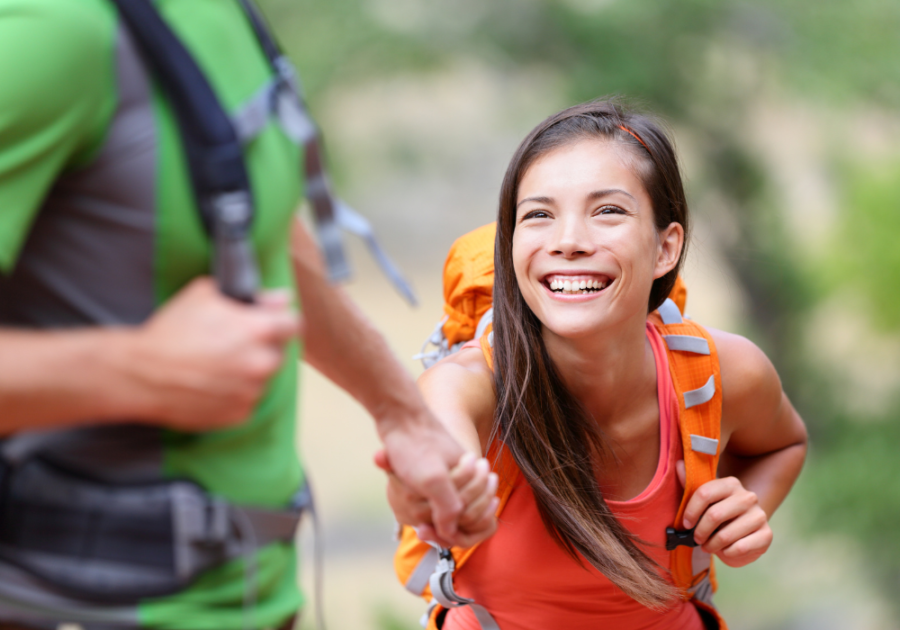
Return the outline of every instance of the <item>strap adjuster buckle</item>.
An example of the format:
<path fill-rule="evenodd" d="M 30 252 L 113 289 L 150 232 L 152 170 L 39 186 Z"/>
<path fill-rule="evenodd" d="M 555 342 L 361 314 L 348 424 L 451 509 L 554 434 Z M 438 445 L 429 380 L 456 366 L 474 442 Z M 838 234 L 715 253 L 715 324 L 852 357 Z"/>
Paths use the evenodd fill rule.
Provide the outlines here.
<path fill-rule="evenodd" d="M 695 547 L 699 545 L 694 538 L 694 528 L 683 530 L 677 530 L 672 527 L 666 527 L 666 550 L 671 551 L 675 549 L 679 546 Z"/>

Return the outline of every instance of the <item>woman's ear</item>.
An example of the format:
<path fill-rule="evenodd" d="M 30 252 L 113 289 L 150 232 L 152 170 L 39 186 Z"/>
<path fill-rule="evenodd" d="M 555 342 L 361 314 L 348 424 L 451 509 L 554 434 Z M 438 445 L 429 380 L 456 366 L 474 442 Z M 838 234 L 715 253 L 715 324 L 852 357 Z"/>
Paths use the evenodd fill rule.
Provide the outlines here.
<path fill-rule="evenodd" d="M 684 229 L 681 224 L 674 222 L 658 233 L 659 242 L 654 279 L 660 278 L 675 268 L 681 254 L 684 243 Z"/>

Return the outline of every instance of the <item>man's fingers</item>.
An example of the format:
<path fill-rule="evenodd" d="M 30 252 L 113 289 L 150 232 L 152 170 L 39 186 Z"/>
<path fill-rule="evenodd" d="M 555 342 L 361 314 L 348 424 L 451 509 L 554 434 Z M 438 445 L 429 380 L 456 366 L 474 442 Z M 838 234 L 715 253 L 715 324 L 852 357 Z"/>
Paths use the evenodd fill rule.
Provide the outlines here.
<path fill-rule="evenodd" d="M 435 529 L 431 525 L 423 524 L 414 528 L 419 539 L 426 542 L 433 542 L 438 544 L 443 547 L 448 548 L 454 545 L 453 543 L 440 537 Z"/>
<path fill-rule="evenodd" d="M 278 288 L 276 289 L 270 289 L 258 292 L 256 296 L 256 300 L 255 305 L 263 309 L 274 310 L 284 310 L 290 308 L 293 298 L 290 290 L 286 288 Z"/>
<path fill-rule="evenodd" d="M 425 485 L 423 490 L 432 510 L 433 521 L 437 534 L 444 539 L 452 539 L 457 531 L 457 521 L 464 506 L 460 496 L 447 474 L 431 478 Z"/>
<path fill-rule="evenodd" d="M 288 308 L 271 312 L 267 312 L 257 311 L 257 315 L 261 317 L 260 328 L 260 340 L 279 345 L 283 344 L 298 335 L 299 327 L 299 316 Z"/>
<path fill-rule="evenodd" d="M 456 488 L 461 489 L 468 485 L 477 473 L 479 460 L 474 453 L 467 451 L 461 456 L 459 461 L 455 467 L 450 471 L 450 478 Z"/>
<path fill-rule="evenodd" d="M 376 466 L 382 470 L 388 473 L 394 472 L 391 466 L 385 449 L 380 449 L 373 455 L 373 460 Z"/>

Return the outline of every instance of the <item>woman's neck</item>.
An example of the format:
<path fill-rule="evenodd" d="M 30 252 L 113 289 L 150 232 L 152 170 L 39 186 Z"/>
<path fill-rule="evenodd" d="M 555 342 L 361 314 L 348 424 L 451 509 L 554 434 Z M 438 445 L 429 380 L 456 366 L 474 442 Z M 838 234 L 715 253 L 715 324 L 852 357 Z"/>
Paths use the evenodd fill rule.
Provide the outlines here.
<path fill-rule="evenodd" d="M 557 336 L 545 329 L 544 338 L 548 353 L 567 387 L 593 417 L 606 429 L 613 429 L 617 419 L 624 419 L 649 398 L 655 402 L 656 375 L 655 362 L 652 349 L 646 337 L 646 318 L 634 318 L 611 330 L 606 330 L 584 338 L 568 339 Z"/>

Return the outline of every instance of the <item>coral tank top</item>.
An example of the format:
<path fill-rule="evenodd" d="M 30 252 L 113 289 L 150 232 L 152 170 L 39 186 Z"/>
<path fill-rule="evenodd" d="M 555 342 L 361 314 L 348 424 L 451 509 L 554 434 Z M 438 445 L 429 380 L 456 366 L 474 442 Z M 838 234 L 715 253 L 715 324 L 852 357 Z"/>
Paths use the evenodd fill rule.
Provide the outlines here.
<path fill-rule="evenodd" d="M 521 480 L 502 512 L 497 532 L 480 546 L 454 576 L 454 585 L 459 594 L 473 599 L 491 613 L 502 630 L 589 630 L 703 630 L 703 623 L 692 603 L 680 601 L 662 612 L 654 611 L 636 602 L 585 561 L 583 568 L 555 543 L 542 522 L 530 486 Z M 670 567 L 670 553 L 665 550 L 665 529 L 673 524 L 683 491 L 676 474 L 676 462 L 683 457 L 678 427 L 678 406 L 669 371 L 664 343 L 656 329 L 648 323 L 647 336 L 651 344 L 656 364 L 660 421 L 660 458 L 655 475 L 647 488 L 635 498 L 627 501 L 606 501 L 610 508 L 628 529 L 648 544 L 643 549 L 662 567 Z M 480 626 L 469 607 L 448 610 L 442 630 L 479 630 Z"/>

